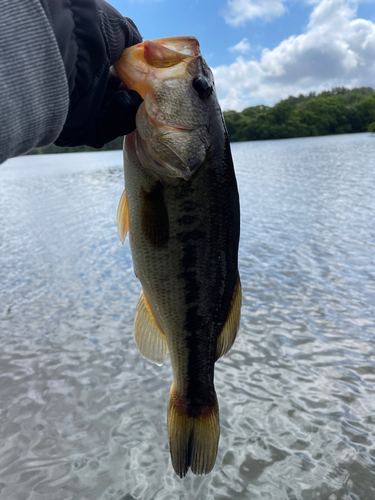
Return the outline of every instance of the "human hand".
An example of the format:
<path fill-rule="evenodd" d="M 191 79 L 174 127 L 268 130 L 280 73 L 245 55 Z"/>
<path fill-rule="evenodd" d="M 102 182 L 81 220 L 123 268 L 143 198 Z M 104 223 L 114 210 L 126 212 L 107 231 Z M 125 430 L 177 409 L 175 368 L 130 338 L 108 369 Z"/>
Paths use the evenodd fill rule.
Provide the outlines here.
<path fill-rule="evenodd" d="M 142 38 L 133 21 L 124 17 L 113 7 L 104 0 L 72 0 L 68 8 L 62 6 L 61 0 L 41 0 L 55 34 L 64 63 L 69 86 L 70 104 L 68 115 L 62 131 L 55 144 L 59 146 L 72 146 L 85 145 L 100 148 L 106 143 L 122 135 L 128 134 L 135 129 L 135 116 L 142 99 L 136 91 L 120 89 L 121 82 L 118 77 L 110 72 L 110 66 L 119 58 L 126 47 L 139 43 Z"/>

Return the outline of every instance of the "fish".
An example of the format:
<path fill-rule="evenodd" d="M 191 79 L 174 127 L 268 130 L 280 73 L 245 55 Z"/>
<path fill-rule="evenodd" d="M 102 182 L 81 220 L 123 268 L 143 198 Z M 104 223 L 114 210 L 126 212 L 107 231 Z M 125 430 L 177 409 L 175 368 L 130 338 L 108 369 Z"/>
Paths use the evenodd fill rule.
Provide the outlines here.
<path fill-rule="evenodd" d="M 114 67 L 125 88 L 136 90 L 144 100 L 137 111 L 135 131 L 126 136 L 124 143 L 124 166 L 125 188 L 120 200 L 117 215 L 118 234 L 123 243 L 128 232 L 135 274 L 140 281 L 142 288 L 135 315 L 134 332 L 136 347 L 145 358 L 159 365 L 163 364 L 169 351 L 173 375 L 168 406 L 167 425 L 172 466 L 179 477 L 184 477 L 190 468 L 195 475 L 208 474 L 215 466 L 220 432 L 218 402 L 214 384 L 214 366 L 216 361 L 230 350 L 239 329 L 241 310 L 241 284 L 238 269 L 238 252 L 240 233 L 240 215 L 239 196 L 227 131 L 216 93 L 212 71 L 202 57 L 198 40 L 191 36 L 148 40 L 126 49 Z"/>

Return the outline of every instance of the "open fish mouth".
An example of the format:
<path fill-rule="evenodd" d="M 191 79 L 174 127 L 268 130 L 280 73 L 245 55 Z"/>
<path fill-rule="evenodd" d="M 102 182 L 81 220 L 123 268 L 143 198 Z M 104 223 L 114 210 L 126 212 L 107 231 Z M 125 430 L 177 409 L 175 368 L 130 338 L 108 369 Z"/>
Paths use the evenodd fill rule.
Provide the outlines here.
<path fill-rule="evenodd" d="M 122 81 L 127 87 L 135 90 L 144 98 L 146 91 L 150 88 L 151 80 L 156 77 L 161 80 L 173 78 L 183 78 L 186 72 L 186 68 L 190 61 L 197 57 L 201 56 L 199 42 L 195 37 L 170 37 L 157 39 L 152 41 L 148 40 L 137 45 L 125 49 L 121 57 L 115 64 L 115 70 Z"/>
<path fill-rule="evenodd" d="M 194 37 L 172 37 L 151 41 L 147 41 L 125 50 L 121 58 L 115 65 L 116 71 L 126 86 L 137 91 L 144 100 L 139 109 L 136 117 L 137 135 L 135 143 L 137 154 L 143 166 L 151 170 L 157 175 L 188 180 L 207 159 L 211 150 L 212 139 L 208 125 L 209 109 L 204 104 L 214 92 L 212 74 L 201 55 L 198 40 Z M 186 97 L 181 100 L 181 95 Z"/>

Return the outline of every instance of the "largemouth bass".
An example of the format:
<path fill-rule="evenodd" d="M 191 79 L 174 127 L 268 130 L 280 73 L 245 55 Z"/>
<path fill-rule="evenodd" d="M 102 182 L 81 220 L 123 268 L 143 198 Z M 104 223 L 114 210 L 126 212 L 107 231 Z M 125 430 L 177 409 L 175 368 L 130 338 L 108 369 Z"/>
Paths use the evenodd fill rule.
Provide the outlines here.
<path fill-rule="evenodd" d="M 125 50 L 114 68 L 126 87 L 138 91 L 144 100 L 137 113 L 136 131 L 126 137 L 124 145 L 125 190 L 120 201 L 117 218 L 119 235 L 122 243 L 129 231 L 134 270 L 143 287 L 136 311 L 135 324 L 135 340 L 140 353 L 146 358 L 160 365 L 170 352 L 173 376 L 168 409 L 168 431 L 172 464 L 176 473 L 182 478 L 190 468 L 194 474 L 207 474 L 212 470 L 216 459 L 220 431 L 217 399 L 214 384 L 214 363 L 231 348 L 239 327 L 241 303 L 241 288 L 237 265 L 240 224 L 239 198 L 227 133 L 215 91 L 212 73 L 201 55 L 198 40 L 193 37 L 173 37 L 144 42 Z"/>

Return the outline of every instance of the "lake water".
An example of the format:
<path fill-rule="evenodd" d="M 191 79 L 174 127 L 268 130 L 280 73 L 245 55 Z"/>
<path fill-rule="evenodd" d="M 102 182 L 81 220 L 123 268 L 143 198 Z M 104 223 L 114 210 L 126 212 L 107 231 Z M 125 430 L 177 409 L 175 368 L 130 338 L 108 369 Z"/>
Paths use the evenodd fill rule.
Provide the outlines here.
<path fill-rule="evenodd" d="M 140 286 L 133 273 L 129 246 L 119 242 L 115 221 L 118 202 L 123 189 L 122 152 L 86 153 L 13 159 L 0 166 L 0 500 L 235 500 L 372 500 L 375 493 L 375 136 L 353 135 L 233 144 L 232 148 L 240 191 L 242 222 L 239 262 L 243 288 L 242 322 L 234 348 L 216 364 L 215 378 L 220 408 L 221 435 L 216 466 L 209 476 L 197 477 L 190 473 L 182 480 L 175 475 L 170 462 L 166 422 L 166 410 L 172 376 L 169 357 L 162 368 L 142 359 L 133 342 L 133 322 Z"/>

